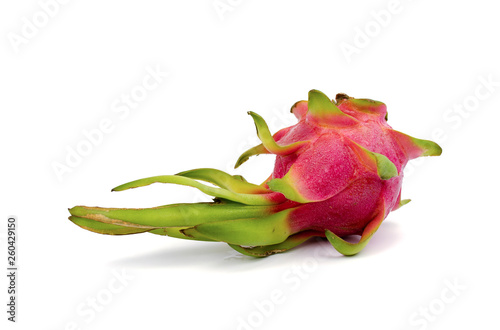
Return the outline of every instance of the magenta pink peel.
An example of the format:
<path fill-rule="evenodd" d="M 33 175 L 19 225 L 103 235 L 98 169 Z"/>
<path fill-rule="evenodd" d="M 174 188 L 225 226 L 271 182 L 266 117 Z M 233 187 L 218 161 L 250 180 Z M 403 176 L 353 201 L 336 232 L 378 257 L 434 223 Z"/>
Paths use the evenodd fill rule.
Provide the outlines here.
<path fill-rule="evenodd" d="M 148 232 L 177 238 L 225 242 L 243 254 L 259 257 L 286 251 L 314 237 L 326 237 L 336 250 L 345 255 L 353 255 L 362 250 L 390 212 L 410 201 L 401 199 L 403 169 L 409 160 L 422 156 L 439 156 L 443 150 L 433 141 L 417 139 L 394 130 L 387 123 L 387 111 L 384 103 L 367 99 L 357 99 L 339 93 L 333 101 L 317 90 L 311 90 L 307 101 L 300 101 L 294 104 L 291 110 L 298 120 L 297 124 L 283 129 L 272 135 L 263 118 L 250 111 L 262 144 L 249 149 L 241 155 L 234 167 L 240 166 L 252 156 L 260 154 L 276 154 L 274 170 L 269 178 L 260 185 L 250 183 L 240 176 L 234 176 L 218 170 L 205 168 L 138 180 L 116 187 L 114 192 L 144 186 L 157 182 L 179 184 L 194 187 L 213 197 L 214 201 L 210 203 L 177 204 L 148 209 L 128 209 L 76 206 L 70 210 L 70 220 L 84 229 L 103 234 L 118 235 Z M 362 236 L 356 244 L 342 239 L 350 235 Z"/>

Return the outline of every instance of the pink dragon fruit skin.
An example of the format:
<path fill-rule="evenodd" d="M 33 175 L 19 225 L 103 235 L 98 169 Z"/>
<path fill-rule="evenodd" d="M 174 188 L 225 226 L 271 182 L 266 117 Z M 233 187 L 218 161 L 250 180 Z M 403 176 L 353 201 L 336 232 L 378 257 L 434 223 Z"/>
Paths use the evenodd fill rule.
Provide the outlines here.
<path fill-rule="evenodd" d="M 384 103 L 366 99 L 355 99 L 339 93 L 334 102 L 318 90 L 310 90 L 308 101 L 298 101 L 290 110 L 298 119 L 298 124 L 282 129 L 272 136 L 263 118 L 252 112 L 248 112 L 254 119 L 261 144 L 243 153 L 236 163 L 237 167 L 254 155 L 271 153 L 276 155 L 275 167 L 271 176 L 260 186 L 246 182 L 243 178 L 212 169 L 199 169 L 180 173 L 174 176 L 161 176 L 134 181 L 118 187 L 113 190 L 124 190 L 157 182 L 182 184 L 195 187 L 216 198 L 213 203 L 179 204 L 150 209 L 110 209 L 79 206 L 72 208 L 70 220 L 87 230 L 107 234 L 125 234 L 148 232 L 180 238 L 227 242 L 230 246 L 244 254 L 260 257 L 288 250 L 315 236 L 326 237 L 339 252 L 350 256 L 361 251 L 389 213 L 410 201 L 401 201 L 403 170 L 407 162 L 415 157 L 441 155 L 441 148 L 432 141 L 416 139 L 392 129 L 387 123 L 387 111 Z M 349 243 L 342 238 L 349 235 L 361 235 L 359 243 Z M 198 180 L 210 182 L 220 188 L 215 188 L 201 184 Z"/>

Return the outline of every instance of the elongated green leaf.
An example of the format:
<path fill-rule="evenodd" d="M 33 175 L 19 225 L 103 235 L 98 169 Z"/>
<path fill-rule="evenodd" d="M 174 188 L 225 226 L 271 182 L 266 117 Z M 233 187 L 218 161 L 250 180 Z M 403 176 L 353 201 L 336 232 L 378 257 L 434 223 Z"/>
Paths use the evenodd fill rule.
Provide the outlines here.
<path fill-rule="evenodd" d="M 202 180 L 216 185 L 220 187 L 228 190 L 232 192 L 246 194 L 265 194 L 270 192 L 269 190 L 261 186 L 256 185 L 245 181 L 241 178 L 235 177 L 225 172 L 219 170 L 207 168 L 202 168 L 182 172 L 175 175 L 187 177 L 198 180 Z"/>
<path fill-rule="evenodd" d="M 189 227 L 208 222 L 235 219 L 260 217 L 272 214 L 272 207 L 266 206 L 248 206 L 237 203 L 226 202 L 222 203 L 206 203 L 184 204 L 175 204 L 152 208 L 139 209 L 109 208 L 78 206 L 74 207 L 69 210 L 72 215 L 78 217 L 111 224 L 123 224 L 124 221 L 130 226 L 135 225 L 136 227 L 145 226 L 152 228 L 171 227 Z"/>
<path fill-rule="evenodd" d="M 116 187 L 111 191 L 121 191 L 133 188 L 141 187 L 156 183 L 170 183 L 194 187 L 211 196 L 217 197 L 248 205 L 267 205 L 276 204 L 277 202 L 268 197 L 266 194 L 246 194 L 236 193 L 223 188 L 216 188 L 205 185 L 193 179 L 187 177 L 174 175 L 165 175 L 163 176 L 157 176 L 136 180 Z"/>
<path fill-rule="evenodd" d="M 306 141 L 301 141 L 293 143 L 288 145 L 283 146 L 277 144 L 270 132 L 267 124 L 262 117 L 257 114 L 253 112 L 248 112 L 254 120 L 257 131 L 257 135 L 262 142 L 264 147 L 271 153 L 278 155 L 284 156 L 295 152 L 309 142 Z"/>

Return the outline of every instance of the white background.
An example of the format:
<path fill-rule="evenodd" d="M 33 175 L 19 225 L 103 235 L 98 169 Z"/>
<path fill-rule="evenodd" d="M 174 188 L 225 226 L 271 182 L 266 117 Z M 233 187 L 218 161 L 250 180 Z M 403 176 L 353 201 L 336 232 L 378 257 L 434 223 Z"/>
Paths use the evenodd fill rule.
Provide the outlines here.
<path fill-rule="evenodd" d="M 499 327 L 498 208 L 498 132 L 500 90 L 498 10 L 492 1 L 457 2 L 453 1 L 218 1 L 51 1 L 3 1 L 0 8 L 2 42 L 0 46 L 1 172 L 1 264 L 6 267 L 6 219 L 15 214 L 19 222 L 18 324 L 6 321 L 7 283 L 5 275 L 0 282 L 1 322 L 11 329 L 308 329 L 495 329 Z M 110 188 L 135 179 L 201 167 L 212 167 L 245 175 L 249 181 L 260 183 L 272 170 L 273 156 L 259 156 L 235 171 L 230 168 L 241 152 L 258 141 L 248 110 L 262 114 L 273 131 L 296 123 L 288 108 L 315 87 L 333 98 L 338 91 L 387 103 L 390 123 L 395 129 L 417 137 L 436 140 L 444 148 L 443 156 L 412 163 L 404 183 L 402 196 L 414 201 L 390 215 L 364 251 L 353 258 L 342 257 L 326 242 L 312 242 L 289 252 L 262 259 L 243 257 L 222 243 L 194 242 L 147 234 L 117 237 L 100 235 L 84 231 L 67 220 L 69 206 L 82 205 L 117 207 L 146 207 L 204 200 L 194 189 L 171 185 L 156 185 L 132 191 L 111 194 Z M 84 133 L 97 129 L 103 119 L 113 128 L 59 179 L 53 164 L 65 164 L 69 153 L 88 141 Z M 150 69 L 168 73 L 135 107 L 116 111 L 122 96 L 139 89 Z M 119 282 L 117 272 L 126 276 Z"/>

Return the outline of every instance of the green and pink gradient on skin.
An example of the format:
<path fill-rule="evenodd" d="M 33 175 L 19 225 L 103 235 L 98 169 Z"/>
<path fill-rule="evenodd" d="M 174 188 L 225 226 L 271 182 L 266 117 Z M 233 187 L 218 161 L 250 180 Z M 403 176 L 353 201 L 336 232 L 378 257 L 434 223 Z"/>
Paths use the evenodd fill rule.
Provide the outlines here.
<path fill-rule="evenodd" d="M 394 130 L 387 123 L 386 104 L 368 99 L 356 99 L 339 93 L 333 101 L 317 90 L 310 90 L 307 101 L 299 101 L 290 109 L 299 122 L 272 135 L 265 121 L 257 114 L 249 112 L 254 120 L 261 144 L 243 152 L 236 164 L 236 168 L 255 154 L 276 154 L 276 160 L 273 174 L 261 185 L 250 184 L 241 176 L 234 176 L 215 169 L 202 168 L 171 175 L 159 176 L 138 180 L 116 187 L 114 192 L 148 185 L 157 182 L 192 186 L 215 198 L 212 203 L 175 204 L 146 209 L 124 209 L 77 206 L 70 209 L 70 220 L 82 228 L 102 234 L 121 235 L 146 232 L 186 239 L 226 242 L 237 251 L 250 256 L 261 257 L 288 250 L 315 236 L 326 237 L 339 252 L 345 255 L 354 255 L 363 249 L 390 211 L 395 210 L 410 201 L 401 199 L 403 169 L 409 160 L 422 156 L 436 156 L 441 154 L 441 148 L 434 142 L 414 138 Z M 361 235 L 357 243 L 346 242 L 343 238 L 350 235 Z M 199 181 L 211 183 L 207 185 Z"/>

